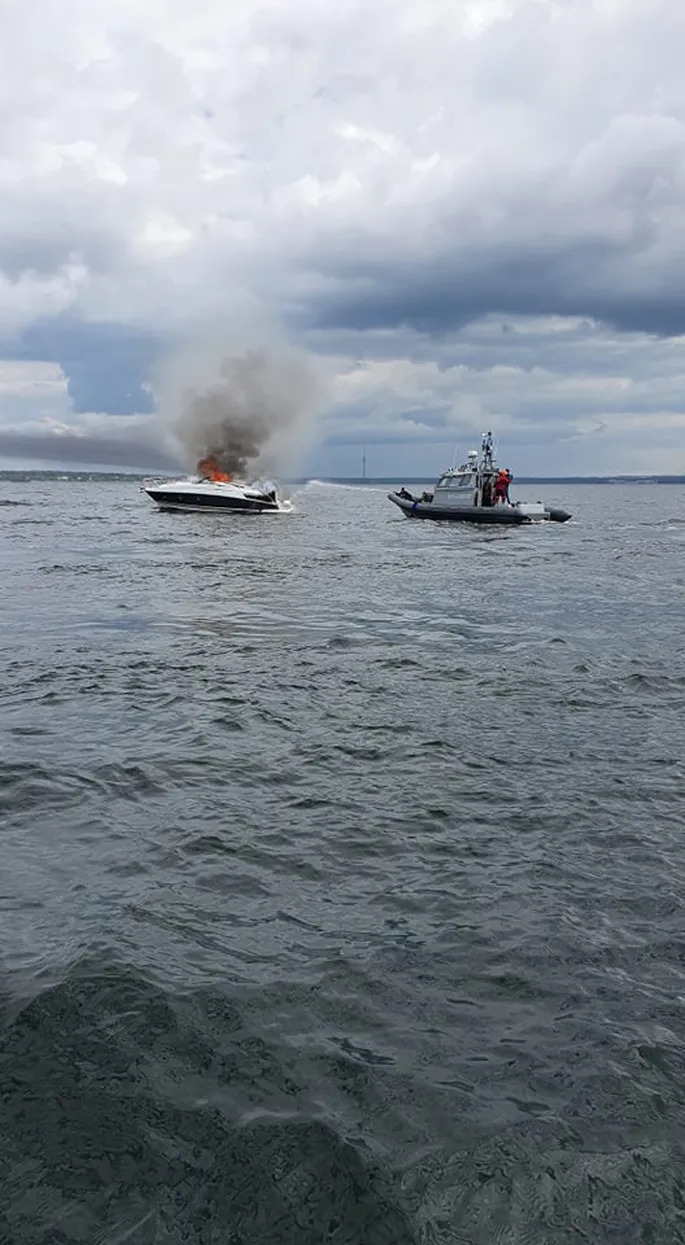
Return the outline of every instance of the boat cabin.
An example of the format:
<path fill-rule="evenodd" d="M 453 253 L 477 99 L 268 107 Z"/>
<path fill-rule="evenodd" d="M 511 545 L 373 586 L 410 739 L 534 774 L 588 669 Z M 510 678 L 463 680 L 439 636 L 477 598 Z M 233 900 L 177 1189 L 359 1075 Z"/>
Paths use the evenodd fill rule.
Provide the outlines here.
<path fill-rule="evenodd" d="M 494 483 L 497 472 L 493 459 L 492 444 L 487 435 L 479 458 L 478 452 L 474 450 L 470 451 L 467 461 L 458 468 L 452 468 L 442 474 L 436 484 L 434 492 L 434 502 L 442 506 L 451 507 L 488 507 L 494 505 Z"/>

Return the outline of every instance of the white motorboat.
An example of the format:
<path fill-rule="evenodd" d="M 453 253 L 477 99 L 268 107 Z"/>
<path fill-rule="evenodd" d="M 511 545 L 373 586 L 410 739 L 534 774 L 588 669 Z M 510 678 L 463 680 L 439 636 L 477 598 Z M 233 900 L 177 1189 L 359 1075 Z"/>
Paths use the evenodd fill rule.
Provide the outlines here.
<path fill-rule="evenodd" d="M 278 511 L 288 508 L 279 499 L 274 485 L 270 482 L 244 483 L 222 472 L 212 459 L 204 459 L 198 465 L 197 476 L 170 481 L 145 481 L 141 489 L 162 509 L 171 510 L 194 511 L 216 510 L 235 513 L 262 513 L 266 511 Z"/>

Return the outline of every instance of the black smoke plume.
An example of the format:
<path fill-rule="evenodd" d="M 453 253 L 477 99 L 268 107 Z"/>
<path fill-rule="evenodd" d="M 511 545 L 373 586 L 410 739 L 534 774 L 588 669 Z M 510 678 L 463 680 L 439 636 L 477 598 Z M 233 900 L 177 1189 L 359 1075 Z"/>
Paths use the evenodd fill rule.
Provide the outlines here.
<path fill-rule="evenodd" d="M 200 349 L 176 364 L 158 396 L 159 410 L 167 413 L 171 436 L 188 470 L 194 470 L 202 458 L 213 458 L 223 472 L 236 477 L 267 473 L 277 475 L 293 471 L 311 440 L 314 419 L 321 406 L 323 392 L 321 372 L 308 357 L 292 348 L 270 345 L 239 346 L 220 355 Z"/>

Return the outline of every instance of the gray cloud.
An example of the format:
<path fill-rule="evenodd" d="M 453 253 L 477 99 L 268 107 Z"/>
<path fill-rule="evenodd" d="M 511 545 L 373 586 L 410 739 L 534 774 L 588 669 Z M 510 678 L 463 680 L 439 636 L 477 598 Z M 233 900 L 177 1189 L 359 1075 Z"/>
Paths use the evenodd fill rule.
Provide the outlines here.
<path fill-rule="evenodd" d="M 440 337 L 488 315 L 558 315 L 584 317 L 621 328 L 669 336 L 685 332 L 684 264 L 671 262 L 667 257 L 655 261 L 649 271 L 650 247 L 588 238 L 550 242 L 528 238 L 485 247 L 477 234 L 465 249 L 456 242 L 437 259 L 418 257 L 410 259 L 391 253 L 382 258 L 368 255 L 359 243 L 318 258 L 318 268 L 328 282 L 303 318 L 316 327 L 364 330 L 403 327 Z"/>
<path fill-rule="evenodd" d="M 127 260 L 127 243 L 113 222 L 108 228 L 93 221 L 70 218 L 69 206 L 57 198 L 51 213 L 45 214 L 46 203 L 38 201 L 28 214 L 23 211 L 15 217 L 0 205 L 0 271 L 13 280 L 28 271 L 44 276 L 55 275 L 75 255 L 93 271 L 109 271 L 117 264 L 124 264 Z M 94 200 L 93 207 L 94 215 L 98 212 L 100 205 Z"/>
<path fill-rule="evenodd" d="M 111 323 L 83 323 L 68 316 L 39 322 L 26 329 L 18 340 L 7 342 L 4 353 L 6 358 L 42 360 L 59 363 L 67 379 L 69 393 L 75 414 L 97 411 L 109 414 L 151 413 L 154 409 L 154 400 L 147 387 L 153 367 L 161 348 L 160 338 L 154 332 Z"/>
<path fill-rule="evenodd" d="M 58 463 L 66 467 L 70 464 L 106 466 L 126 470 L 171 472 L 179 470 L 179 460 L 151 440 L 147 440 L 146 430 L 142 430 L 140 436 L 109 437 L 103 434 L 80 434 L 68 432 L 46 433 L 35 431 L 24 432 L 0 428 L 0 456 Z"/>

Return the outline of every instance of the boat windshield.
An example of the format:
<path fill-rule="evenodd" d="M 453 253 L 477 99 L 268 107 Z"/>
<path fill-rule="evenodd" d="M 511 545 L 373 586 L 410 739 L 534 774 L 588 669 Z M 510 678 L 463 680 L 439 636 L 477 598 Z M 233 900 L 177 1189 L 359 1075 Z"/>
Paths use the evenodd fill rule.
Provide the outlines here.
<path fill-rule="evenodd" d="M 462 472 L 447 473 L 439 479 L 436 488 L 441 489 L 460 489 L 466 487 L 472 487 L 474 482 L 474 473 L 469 469 Z"/>

